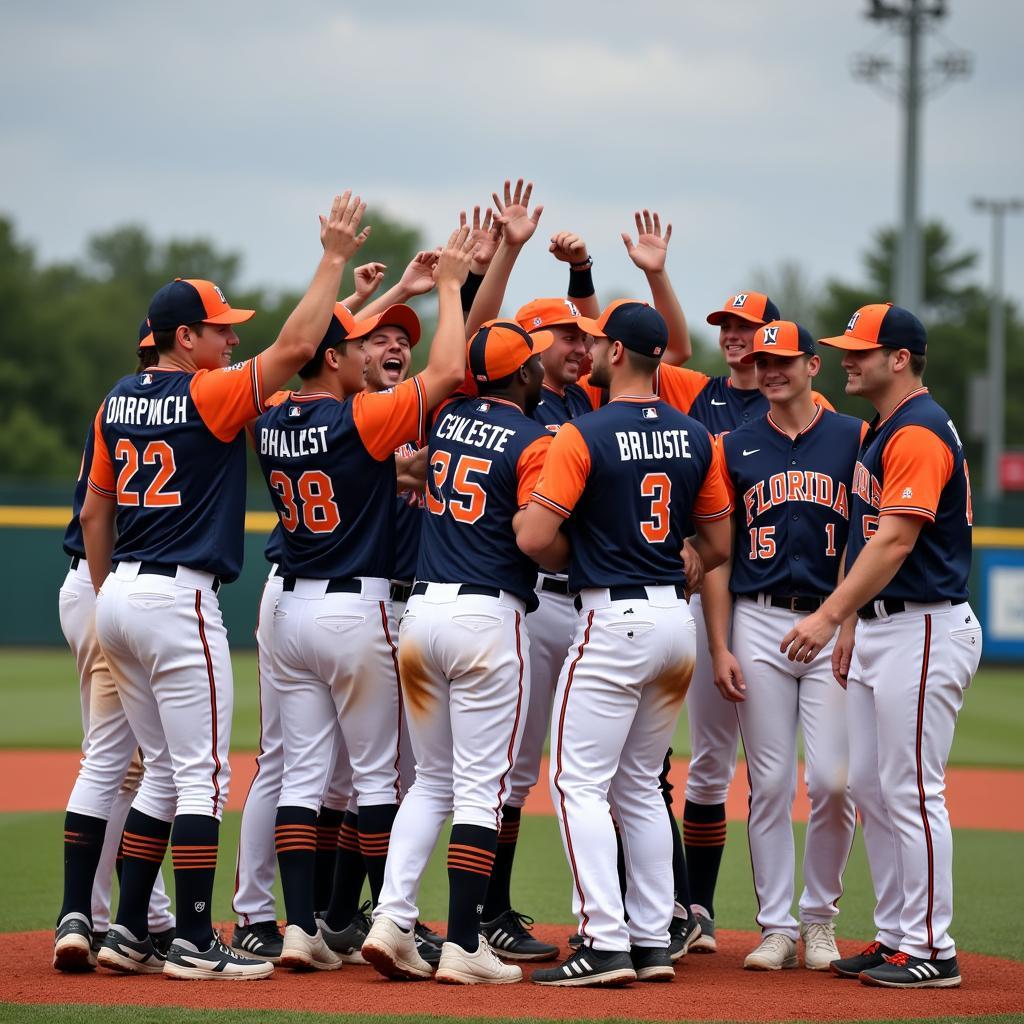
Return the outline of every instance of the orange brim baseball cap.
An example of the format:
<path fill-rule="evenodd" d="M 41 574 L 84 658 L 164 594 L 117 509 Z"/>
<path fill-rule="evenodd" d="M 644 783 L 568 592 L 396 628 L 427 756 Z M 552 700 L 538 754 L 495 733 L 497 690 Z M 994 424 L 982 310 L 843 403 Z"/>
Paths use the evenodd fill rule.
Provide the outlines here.
<path fill-rule="evenodd" d="M 151 327 L 148 318 L 145 318 L 140 325 L 138 335 L 138 349 L 155 347 L 155 343 Z"/>
<path fill-rule="evenodd" d="M 614 301 L 603 311 L 598 319 L 579 317 L 579 325 L 587 334 L 597 338 L 607 338 L 620 342 L 624 347 L 641 354 L 659 358 L 664 354 L 668 340 L 668 327 L 662 315 L 647 303 L 628 299 Z"/>
<path fill-rule="evenodd" d="M 531 331 L 553 326 L 579 325 L 582 318 L 578 308 L 569 298 L 542 298 L 533 300 L 519 309 L 515 315 L 515 320 L 524 330 Z"/>
<path fill-rule="evenodd" d="M 842 336 L 819 339 L 821 344 L 850 351 L 863 351 L 885 347 L 896 349 L 906 349 L 915 354 L 925 354 L 927 350 L 927 335 L 923 324 L 912 312 L 891 303 L 879 303 L 862 306 L 851 317 Z"/>
<path fill-rule="evenodd" d="M 409 338 L 410 347 L 415 346 L 421 338 L 421 326 L 418 316 L 410 306 L 403 304 L 395 304 L 388 307 L 379 315 L 369 318 L 371 325 L 366 334 L 372 333 L 377 327 L 390 326 L 398 327 L 405 331 Z M 360 333 L 359 337 L 366 336 Z"/>
<path fill-rule="evenodd" d="M 516 323 L 506 321 L 492 320 L 483 324 L 467 344 L 467 361 L 470 373 L 476 381 L 485 382 L 499 380 L 512 374 L 532 357 L 548 349 L 554 342 L 554 335 L 548 331 L 538 331 L 529 333 Z"/>
<path fill-rule="evenodd" d="M 763 325 L 780 319 L 781 315 L 778 307 L 766 294 L 755 292 L 742 292 L 730 296 L 719 310 L 714 311 L 706 316 L 707 324 L 718 325 L 728 316 L 735 316 L 752 323 Z"/>
<path fill-rule="evenodd" d="M 752 350 L 741 358 L 740 363 L 751 364 L 759 353 L 788 358 L 815 354 L 815 343 L 810 333 L 796 322 L 775 320 L 758 329 L 754 335 Z"/>
<path fill-rule="evenodd" d="M 175 330 L 178 326 L 202 322 L 214 324 L 234 324 L 246 322 L 255 314 L 255 310 L 232 308 L 221 290 L 214 282 L 200 279 L 177 279 L 160 289 L 151 300 L 148 317 L 153 330 Z"/>
<path fill-rule="evenodd" d="M 371 317 L 365 320 L 357 320 L 343 303 L 336 302 L 332 316 L 325 333 L 319 345 L 318 350 L 334 347 L 346 341 L 358 340 L 368 335 L 378 323 L 378 317 Z"/>

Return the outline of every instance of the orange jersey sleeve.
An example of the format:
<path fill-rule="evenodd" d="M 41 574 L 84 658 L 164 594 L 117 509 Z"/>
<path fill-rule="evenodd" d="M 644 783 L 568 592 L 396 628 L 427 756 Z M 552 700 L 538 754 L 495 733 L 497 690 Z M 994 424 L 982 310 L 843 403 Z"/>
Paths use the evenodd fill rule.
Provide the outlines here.
<path fill-rule="evenodd" d="M 701 372 L 683 367 L 664 364 L 659 367 L 655 380 L 655 391 L 666 403 L 688 415 L 694 401 L 707 384 L 710 378 Z"/>
<path fill-rule="evenodd" d="M 721 444 L 712 443 L 712 461 L 694 504 L 692 518 L 704 521 L 711 521 L 723 518 L 731 514 L 733 510 L 733 502 L 730 485 L 726 482 L 727 473 Z"/>
<path fill-rule="evenodd" d="M 570 422 L 563 425 L 553 437 L 541 474 L 531 498 L 565 518 L 569 516 L 582 494 L 590 473 L 591 465 L 590 452 L 579 430 Z"/>
<path fill-rule="evenodd" d="M 385 461 L 401 444 L 424 437 L 426 426 L 426 409 L 425 396 L 421 380 L 418 375 L 401 383 L 391 391 L 373 393 L 361 392 L 354 397 L 352 409 L 354 422 L 364 446 L 371 456 L 379 461 Z"/>
<path fill-rule="evenodd" d="M 518 480 L 517 499 L 520 507 L 525 507 L 531 499 L 532 494 L 536 488 L 552 441 L 552 435 L 546 435 L 535 440 L 522 451 L 517 463 L 517 476 Z"/>
<path fill-rule="evenodd" d="M 266 406 L 261 397 L 261 355 L 224 369 L 198 371 L 193 377 L 190 387 L 191 396 L 203 421 L 214 436 L 225 442 L 231 441 L 248 422 L 265 411 Z"/>
<path fill-rule="evenodd" d="M 832 404 L 825 396 L 818 392 L 812 390 L 812 397 L 816 404 L 830 411 L 835 412 L 834 406 Z"/>
<path fill-rule="evenodd" d="M 111 457 L 101 427 L 105 405 L 105 401 L 100 407 L 94 420 L 94 447 L 92 463 L 88 470 L 88 487 L 97 494 L 112 499 L 116 497 L 116 481 Z"/>
<path fill-rule="evenodd" d="M 584 392 L 590 401 L 592 408 L 595 410 L 601 407 L 603 396 L 603 389 L 597 387 L 590 382 L 590 375 L 588 374 L 579 378 L 577 383 Z"/>
<path fill-rule="evenodd" d="M 934 522 L 941 493 L 951 477 L 954 465 L 953 456 L 948 447 L 939 437 L 925 427 L 911 424 L 896 431 L 889 440 L 882 455 L 883 483 L 879 515 L 894 514 L 918 516 Z"/>

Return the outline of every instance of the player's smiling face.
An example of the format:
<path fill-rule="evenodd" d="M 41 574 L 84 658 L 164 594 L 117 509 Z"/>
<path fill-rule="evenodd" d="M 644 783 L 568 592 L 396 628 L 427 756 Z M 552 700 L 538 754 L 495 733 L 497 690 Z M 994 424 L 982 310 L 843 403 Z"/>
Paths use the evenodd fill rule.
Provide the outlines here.
<path fill-rule="evenodd" d="M 732 314 L 724 316 L 720 324 L 719 344 L 727 363 L 730 367 L 744 368 L 740 362 L 742 357 L 752 351 L 753 339 L 759 325 Z"/>
<path fill-rule="evenodd" d="M 233 348 L 239 344 L 239 339 L 232 325 L 204 323 L 200 332 L 190 330 L 188 335 L 192 343 L 192 357 L 198 369 L 219 369 L 230 365 L 234 361 Z"/>
<path fill-rule="evenodd" d="M 555 338 L 554 342 L 540 357 L 544 372 L 544 378 L 549 385 L 560 388 L 576 382 L 581 372 L 581 366 L 587 354 L 587 344 L 588 336 L 577 326 L 572 323 L 542 328 L 552 333 Z"/>
<path fill-rule="evenodd" d="M 811 381 L 820 368 L 820 361 L 816 355 L 808 359 L 802 356 L 784 357 L 759 352 L 754 359 L 755 374 L 758 388 L 770 402 L 779 403 L 785 402 L 808 391 L 811 386 Z"/>
<path fill-rule="evenodd" d="M 869 399 L 876 395 L 883 393 L 891 382 L 891 373 L 889 367 L 889 350 L 882 348 L 857 351 L 850 350 L 844 351 L 841 364 L 847 375 L 845 390 L 847 394 L 858 395 Z"/>
<path fill-rule="evenodd" d="M 606 338 L 600 338 L 595 340 L 590 352 L 593 361 L 590 373 L 590 383 L 594 386 L 600 388 L 610 387 L 610 369 L 608 359 L 611 342 Z"/>
<path fill-rule="evenodd" d="M 368 359 L 366 379 L 367 385 L 370 390 L 376 391 L 395 386 L 405 379 L 411 360 L 411 348 L 409 336 L 402 328 L 395 326 L 383 326 L 373 331 L 364 341 L 364 349 Z"/>

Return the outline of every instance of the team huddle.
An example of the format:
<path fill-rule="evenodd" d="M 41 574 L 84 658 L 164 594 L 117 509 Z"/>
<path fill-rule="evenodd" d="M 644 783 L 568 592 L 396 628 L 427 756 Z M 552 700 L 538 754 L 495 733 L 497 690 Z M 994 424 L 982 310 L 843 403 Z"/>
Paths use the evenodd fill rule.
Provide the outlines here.
<path fill-rule="evenodd" d="M 562 951 L 531 933 L 532 918 L 512 908 L 511 883 L 522 813 L 550 740 L 550 791 L 569 868 L 577 929 L 564 962 L 532 970 L 533 984 L 582 987 L 672 980 L 679 957 L 716 951 L 714 892 L 726 836 L 725 802 L 742 737 L 749 787 L 748 835 L 761 938 L 742 966 L 767 972 L 803 966 L 884 988 L 959 986 L 952 922 L 952 835 L 942 792 L 955 720 L 981 655 L 981 628 L 968 603 L 972 509 L 967 464 L 954 424 L 923 386 L 927 333 L 913 313 L 885 302 L 855 310 L 842 334 L 817 343 L 841 351 L 847 393 L 865 398 L 871 422 L 840 414 L 812 386 L 822 364 L 815 340 L 762 293 L 737 291 L 712 313 L 727 371 L 714 378 L 683 366 L 692 354 L 687 322 L 664 265 L 672 229 L 645 209 L 623 241 L 651 296 L 599 305 L 585 241 L 569 231 L 552 236 L 549 252 L 569 269 L 565 296 L 535 299 L 505 319 L 500 306 L 519 254 L 535 233 L 542 210 L 520 180 L 435 250 L 416 254 L 397 285 L 375 299 L 386 268 L 374 262 L 355 268 L 356 292 L 338 302 L 344 268 L 369 239 L 361 199 L 346 191 L 321 220 L 322 257 L 306 292 L 268 349 L 235 363 L 236 326 L 251 318 L 210 281 L 178 278 L 155 293 L 139 333 L 137 371 L 116 382 L 89 428 L 65 548 L 72 562 L 60 596 L 61 622 L 82 678 L 83 757 L 64 820 L 64 893 L 56 928 L 53 967 L 215 980 L 261 980 L 280 968 L 320 971 L 367 963 L 387 978 L 499 985 L 523 980 L 522 963 L 557 961 Z M 265 551 L 270 567 L 258 614 L 261 751 L 242 815 L 230 942 L 212 927 L 211 909 L 220 825 L 230 781 L 231 660 L 217 592 L 242 572 L 247 443 L 253 446 L 279 518 Z M 874 887 L 876 936 L 857 956 L 840 956 L 834 923 L 859 813 Z M 421 922 L 417 893 L 446 819 L 449 914 L 443 938 Z M 672 807 L 668 748 L 686 698 L 692 751 L 680 830 Z M 800 729 L 810 807 L 797 912 L 793 824 Z M 407 299 L 435 291 L 438 317 L 425 368 L 408 376 L 421 325 Z M 170 845 L 174 879 L 174 916 L 160 870 Z M 273 885 L 279 875 L 287 925 L 279 930 Z M 115 865 L 120 893 L 115 915 L 110 904 Z"/>

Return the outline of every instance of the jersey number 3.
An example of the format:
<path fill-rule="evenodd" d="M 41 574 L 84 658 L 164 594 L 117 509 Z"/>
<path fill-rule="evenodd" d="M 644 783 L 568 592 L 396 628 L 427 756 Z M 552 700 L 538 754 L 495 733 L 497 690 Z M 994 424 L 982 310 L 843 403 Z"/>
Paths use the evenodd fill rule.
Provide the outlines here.
<path fill-rule="evenodd" d="M 640 491 L 642 497 L 651 500 L 651 518 L 639 522 L 642 534 L 648 543 L 663 543 L 668 536 L 670 524 L 671 480 L 665 473 L 652 473 L 645 474 L 641 482 Z"/>

